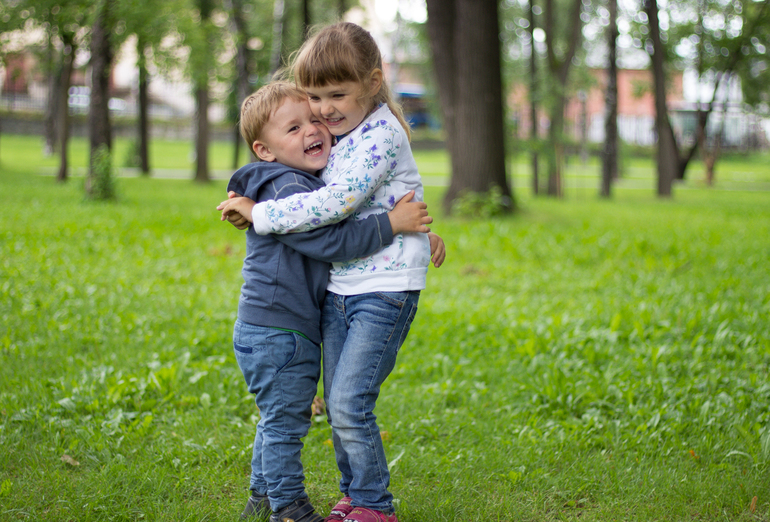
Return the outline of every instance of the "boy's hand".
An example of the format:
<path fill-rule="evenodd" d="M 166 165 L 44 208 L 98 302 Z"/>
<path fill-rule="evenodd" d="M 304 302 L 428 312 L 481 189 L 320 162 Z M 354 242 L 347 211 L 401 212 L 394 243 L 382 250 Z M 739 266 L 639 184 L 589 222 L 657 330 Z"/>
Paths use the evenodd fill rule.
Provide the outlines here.
<path fill-rule="evenodd" d="M 431 253 L 431 260 L 433 261 L 434 267 L 438 268 L 442 265 L 445 259 L 446 255 L 446 250 L 445 245 L 441 237 L 434 233 L 430 232 L 428 235 L 430 241 Z"/>
<path fill-rule="evenodd" d="M 235 211 L 229 213 L 226 220 L 239 230 L 243 230 L 249 227 L 250 223 L 249 220 L 244 217 L 239 213 Z"/>
<path fill-rule="evenodd" d="M 223 202 L 216 208 L 222 212 L 221 219 L 223 221 L 227 220 L 233 223 L 236 227 L 241 228 L 234 224 L 241 221 L 235 216 L 231 221 L 231 215 L 235 213 L 237 214 L 248 223 L 252 222 L 251 212 L 256 203 L 249 198 L 236 196 Z"/>
<path fill-rule="evenodd" d="M 388 212 L 388 216 L 394 235 L 405 232 L 412 233 L 426 233 L 431 231 L 426 225 L 432 223 L 433 219 L 428 215 L 427 208 L 427 204 L 423 202 L 411 202 L 415 192 L 411 191 L 402 197 L 392 210 Z"/>
<path fill-rule="evenodd" d="M 243 230 L 249 227 L 249 221 L 239 213 L 236 211 L 231 211 L 227 216 L 227 220 L 235 227 L 239 230 Z M 236 193 L 233 191 L 228 191 L 228 198 L 231 199 L 237 197 L 241 197 L 241 195 Z"/>

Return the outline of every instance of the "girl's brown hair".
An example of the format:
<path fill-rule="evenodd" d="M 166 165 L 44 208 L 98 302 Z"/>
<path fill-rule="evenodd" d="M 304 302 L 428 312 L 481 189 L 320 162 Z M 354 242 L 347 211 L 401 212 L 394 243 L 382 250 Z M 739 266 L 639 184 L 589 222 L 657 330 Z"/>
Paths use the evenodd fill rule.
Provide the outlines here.
<path fill-rule="evenodd" d="M 372 73 L 378 69 L 382 72 L 382 58 L 378 47 L 370 33 L 356 24 L 341 22 L 322 28 L 306 41 L 296 54 L 291 71 L 295 82 L 302 88 L 321 86 L 349 81 L 357 82 L 363 91 L 359 102 L 369 102 L 370 106 L 365 108 L 372 110 L 380 104 L 385 103 L 401 124 L 410 140 L 411 138 L 410 126 L 405 119 L 400 105 L 395 101 L 384 77 L 378 93 L 373 96 L 367 92 Z"/>

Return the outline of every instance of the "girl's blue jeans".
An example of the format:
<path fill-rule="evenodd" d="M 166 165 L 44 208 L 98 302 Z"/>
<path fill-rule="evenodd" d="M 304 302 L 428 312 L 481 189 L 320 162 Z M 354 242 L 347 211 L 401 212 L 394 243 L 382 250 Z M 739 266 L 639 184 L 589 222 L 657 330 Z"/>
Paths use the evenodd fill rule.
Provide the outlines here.
<path fill-rule="evenodd" d="M 303 467 L 300 458 L 303 445 L 301 439 L 307 435 L 311 421 L 311 410 L 320 374 L 321 347 L 304 337 L 295 333 L 253 325 L 237 320 L 235 324 L 233 338 L 235 355 L 246 382 L 249 392 L 254 394 L 260 415 L 254 443 L 250 489 L 258 493 L 267 495 L 272 509 L 277 511 L 296 500 L 307 497 L 303 484 L 304 478 Z"/>
<path fill-rule="evenodd" d="M 405 292 L 380 292 L 349 296 L 327 293 L 322 314 L 324 393 L 338 468 L 341 472 L 340 491 L 352 498 L 352 504 L 389 513 L 394 511 L 392 494 L 388 491 L 390 477 L 382 441 L 373 411 L 383 382 L 393 370 L 399 348 L 403 343 L 416 313 L 420 291 Z"/>

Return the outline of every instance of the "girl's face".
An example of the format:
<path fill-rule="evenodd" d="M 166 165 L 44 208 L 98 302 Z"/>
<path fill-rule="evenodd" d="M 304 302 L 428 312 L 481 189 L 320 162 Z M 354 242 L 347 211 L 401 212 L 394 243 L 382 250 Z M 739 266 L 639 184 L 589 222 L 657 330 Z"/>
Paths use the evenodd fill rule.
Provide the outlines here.
<path fill-rule="evenodd" d="M 363 100 L 360 99 L 362 90 L 359 82 L 347 81 L 336 84 L 330 84 L 320 87 L 316 86 L 305 88 L 313 114 L 323 122 L 333 135 L 338 136 L 344 135 L 356 128 L 371 110 L 360 105 Z"/>

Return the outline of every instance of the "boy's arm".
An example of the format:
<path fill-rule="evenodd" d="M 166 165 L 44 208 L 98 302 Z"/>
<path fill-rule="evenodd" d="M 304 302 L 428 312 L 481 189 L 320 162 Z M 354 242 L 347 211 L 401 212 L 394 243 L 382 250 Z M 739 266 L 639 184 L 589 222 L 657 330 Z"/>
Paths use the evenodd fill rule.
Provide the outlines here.
<path fill-rule="evenodd" d="M 338 222 L 349 216 L 364 203 L 369 201 L 375 190 L 390 177 L 397 167 L 396 155 L 404 135 L 388 125 L 375 127 L 363 134 L 362 138 L 356 146 L 350 146 L 345 157 L 335 157 L 337 175 L 334 182 L 312 192 L 299 194 L 283 199 L 276 197 L 272 200 L 259 203 L 253 208 L 252 217 L 255 231 L 259 234 L 301 232 Z M 390 205 L 395 204 L 395 195 Z"/>
<path fill-rule="evenodd" d="M 323 261 L 332 262 L 341 262 L 370 254 L 391 243 L 395 234 L 407 232 L 430 232 L 427 226 L 432 220 L 427 213 L 425 202 L 411 202 L 413 191 L 399 201 L 395 208 L 390 212 L 373 215 L 363 220 L 348 219 L 336 224 L 307 232 L 287 235 L 275 235 L 276 239 L 293 248 L 304 255 Z M 222 211 L 222 220 L 228 219 L 233 212 L 248 216 L 255 203 L 252 199 L 244 197 L 234 197 L 220 203 L 217 209 Z M 279 193 L 290 194 L 302 189 L 301 185 L 293 184 L 283 188 Z"/>

